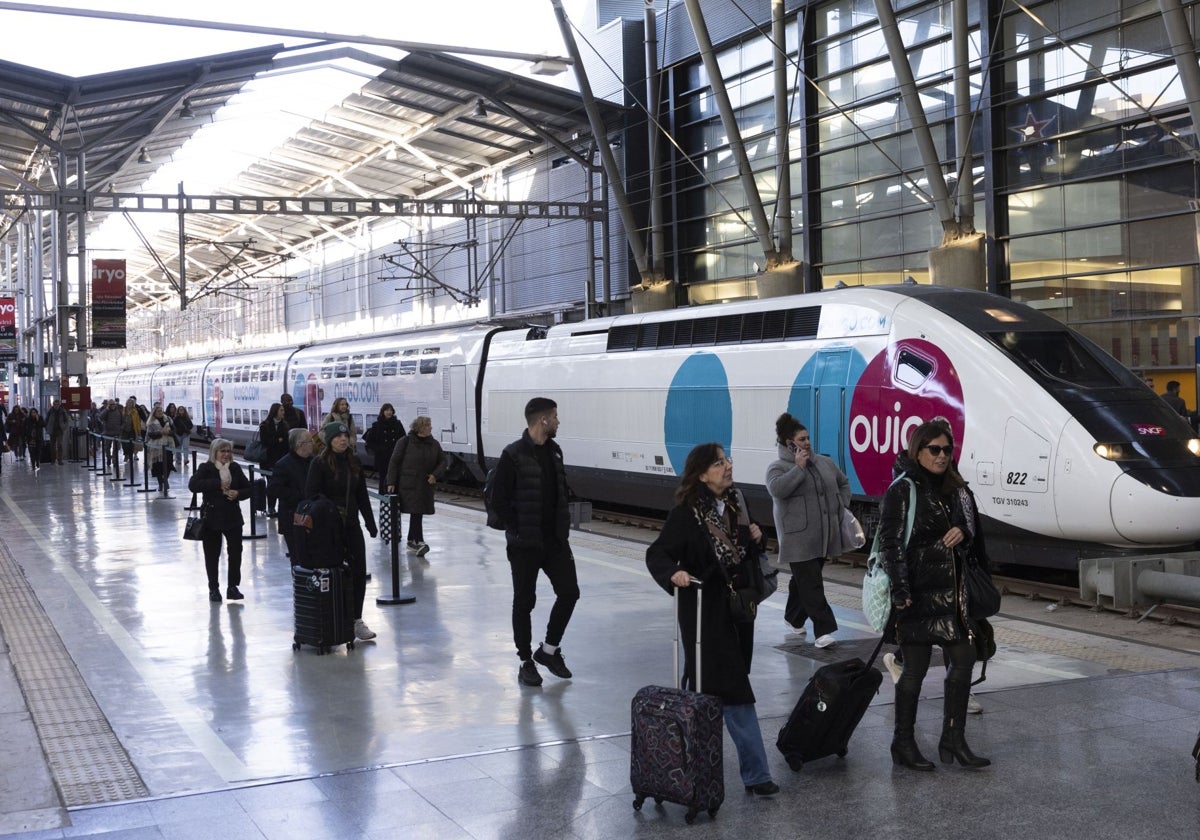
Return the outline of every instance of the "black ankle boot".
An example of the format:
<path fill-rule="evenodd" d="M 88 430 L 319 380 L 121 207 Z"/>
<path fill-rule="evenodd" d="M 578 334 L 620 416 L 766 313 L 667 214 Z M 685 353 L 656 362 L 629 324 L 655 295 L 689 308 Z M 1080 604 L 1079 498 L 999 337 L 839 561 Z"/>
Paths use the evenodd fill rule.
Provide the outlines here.
<path fill-rule="evenodd" d="M 956 759 L 963 767 L 974 768 L 982 768 L 992 764 L 989 759 L 974 755 L 965 740 L 965 726 L 966 712 L 970 689 L 968 684 L 952 683 L 948 680 L 944 682 L 945 697 L 943 730 L 939 744 L 939 757 L 943 763 L 953 763 Z"/>
<path fill-rule="evenodd" d="M 915 740 L 914 731 L 918 695 L 900 691 L 899 686 L 896 692 L 894 709 L 895 717 L 894 737 L 891 747 L 891 753 L 894 765 L 902 766 L 919 771 L 933 771 L 936 767 L 922 755 Z"/>

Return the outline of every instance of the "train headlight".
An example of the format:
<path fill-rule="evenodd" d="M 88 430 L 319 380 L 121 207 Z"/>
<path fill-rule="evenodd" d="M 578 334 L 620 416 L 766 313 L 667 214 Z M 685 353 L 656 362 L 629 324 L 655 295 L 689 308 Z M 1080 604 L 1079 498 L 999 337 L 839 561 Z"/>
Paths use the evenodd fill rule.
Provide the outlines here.
<path fill-rule="evenodd" d="M 1122 459 L 1126 455 L 1126 450 L 1125 446 L 1121 444 L 1105 443 L 1098 443 L 1093 446 L 1095 453 L 1104 459 L 1115 461 Z"/>
<path fill-rule="evenodd" d="M 1187 441 L 1187 447 L 1192 454 L 1195 455 L 1200 456 L 1200 438 L 1192 438 Z"/>

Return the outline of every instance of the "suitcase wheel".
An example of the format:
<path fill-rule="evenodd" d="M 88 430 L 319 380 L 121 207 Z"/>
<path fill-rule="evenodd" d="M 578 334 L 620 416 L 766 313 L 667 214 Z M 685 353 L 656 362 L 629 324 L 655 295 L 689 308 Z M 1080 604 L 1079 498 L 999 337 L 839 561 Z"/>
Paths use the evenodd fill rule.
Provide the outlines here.
<path fill-rule="evenodd" d="M 837 757 L 842 758 L 843 758 L 847 755 L 847 751 L 846 749 L 842 749 L 836 753 Z"/>
<path fill-rule="evenodd" d="M 664 800 L 662 797 L 657 797 L 657 795 L 654 799 L 656 806 L 661 806 Z"/>
<path fill-rule="evenodd" d="M 697 809 L 689 809 L 685 816 L 685 821 L 688 825 L 693 824 L 698 813 Z"/>
<path fill-rule="evenodd" d="M 634 810 L 640 811 L 644 803 L 645 797 L 640 795 L 636 796 L 633 802 L 633 806 Z"/>
<path fill-rule="evenodd" d="M 708 810 L 709 817 L 715 819 L 719 809 L 718 807 L 713 807 Z"/>
<path fill-rule="evenodd" d="M 301 647 L 300 643 L 296 641 L 294 641 L 292 647 L 293 651 L 299 651 Z"/>
<path fill-rule="evenodd" d="M 355 642 L 352 640 L 348 642 L 346 646 L 348 651 L 353 651 L 355 648 Z"/>
<path fill-rule="evenodd" d="M 797 756 L 789 755 L 785 757 L 788 767 L 795 772 L 799 772 L 803 768 L 804 761 Z"/>

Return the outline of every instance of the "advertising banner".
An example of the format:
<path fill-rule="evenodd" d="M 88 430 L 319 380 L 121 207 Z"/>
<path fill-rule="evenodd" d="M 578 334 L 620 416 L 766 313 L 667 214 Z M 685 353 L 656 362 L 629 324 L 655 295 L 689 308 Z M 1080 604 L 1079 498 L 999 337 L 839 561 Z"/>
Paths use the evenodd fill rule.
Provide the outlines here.
<path fill-rule="evenodd" d="M 0 361 L 15 361 L 17 357 L 17 334 L 15 298 L 9 297 L 0 297 Z"/>
<path fill-rule="evenodd" d="M 91 308 L 92 319 L 91 336 L 91 347 L 99 349 L 124 349 L 126 345 L 126 261 L 122 259 L 94 259 L 92 263 Z"/>

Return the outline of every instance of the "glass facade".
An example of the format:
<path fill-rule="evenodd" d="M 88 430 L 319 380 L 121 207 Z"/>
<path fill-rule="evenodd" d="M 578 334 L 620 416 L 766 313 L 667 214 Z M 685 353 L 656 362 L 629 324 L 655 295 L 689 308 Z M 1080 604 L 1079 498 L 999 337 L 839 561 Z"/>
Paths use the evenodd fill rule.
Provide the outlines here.
<path fill-rule="evenodd" d="M 1008 4 L 981 28 L 989 4 L 971 4 L 969 45 L 972 155 L 969 171 L 958 172 L 950 4 L 898 2 L 897 21 L 951 196 L 969 178 L 976 202 L 975 223 L 995 253 L 988 287 L 1050 313 L 1086 334 L 1126 365 L 1166 378 L 1190 379 L 1195 368 L 1198 254 L 1196 137 L 1158 3 L 1116 0 L 1054 0 L 1021 6 Z M 928 282 L 928 250 L 940 244 L 944 234 L 872 0 L 813 3 L 787 22 L 794 233 L 803 240 L 818 285 L 895 283 L 907 276 Z M 682 152 L 674 152 L 678 280 L 689 286 L 745 284 L 747 296 L 764 258 L 750 224 L 744 191 L 699 56 L 673 68 L 673 119 Z M 719 59 L 768 217 L 773 219 L 776 193 L 772 45 L 760 31 L 749 31 L 742 42 L 723 47 Z M 812 139 L 812 152 L 802 161 L 801 138 Z M 1185 4 L 1189 24 L 1196 33 L 1195 8 Z"/>

